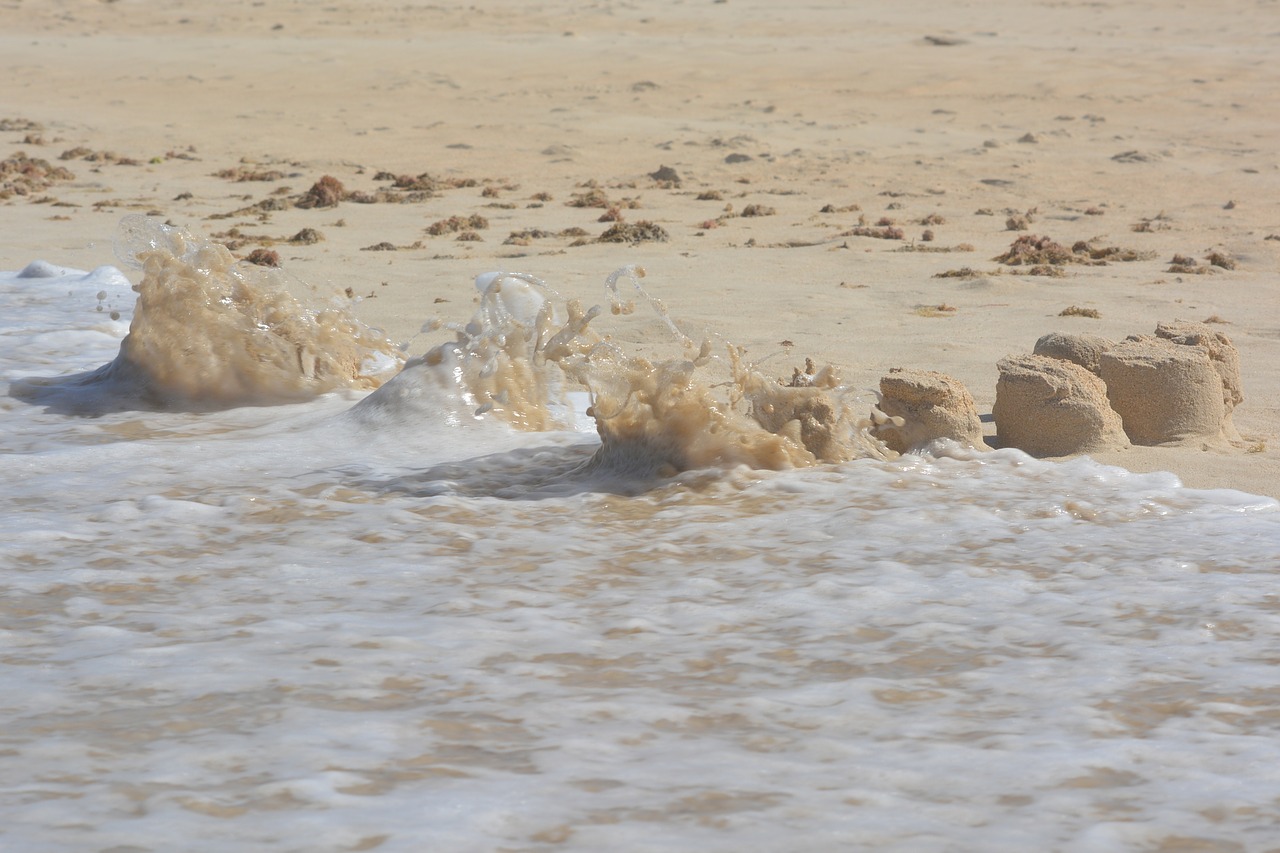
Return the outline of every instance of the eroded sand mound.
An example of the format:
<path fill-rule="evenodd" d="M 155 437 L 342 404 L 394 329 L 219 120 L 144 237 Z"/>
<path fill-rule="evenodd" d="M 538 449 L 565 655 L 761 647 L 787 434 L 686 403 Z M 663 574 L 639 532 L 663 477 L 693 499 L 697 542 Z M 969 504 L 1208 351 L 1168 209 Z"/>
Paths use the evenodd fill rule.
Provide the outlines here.
<path fill-rule="evenodd" d="M 1231 413 L 1244 399 L 1241 386 L 1240 361 L 1238 351 L 1227 336 L 1203 323 L 1176 320 L 1171 322 L 1158 324 L 1155 331 L 1156 336 L 1180 345 L 1203 347 L 1222 380 L 1223 386 L 1224 415 L 1229 420 Z"/>
<path fill-rule="evenodd" d="M 1108 403 L 1107 388 L 1097 376 L 1073 362 L 1041 355 L 1008 356 L 998 363 L 999 376 L 993 413 L 1001 446 L 1017 448 L 1037 457 L 1069 455 L 1123 447 L 1129 445 L 1120 417 Z"/>
<path fill-rule="evenodd" d="M 1100 374 L 1100 358 L 1102 353 L 1114 346 L 1113 342 L 1100 336 L 1084 333 L 1051 332 L 1038 339 L 1033 350 L 1033 354 L 1056 358 L 1074 363 L 1096 375 Z"/>
<path fill-rule="evenodd" d="M 1157 326 L 1157 336 L 1135 336 L 1119 344 L 1101 356 L 1101 372 L 1112 407 L 1121 415 L 1126 432 L 1133 443 L 1143 445 L 1175 444 L 1205 440 L 1230 440 L 1238 437 L 1231 422 L 1231 410 L 1241 401 L 1238 354 L 1225 336 L 1194 323 L 1176 322 Z"/>
<path fill-rule="evenodd" d="M 879 381 L 881 397 L 878 409 L 891 419 L 873 428 L 872 433 L 892 449 L 900 453 L 925 446 L 938 439 L 950 439 L 976 448 L 984 448 L 981 422 L 972 395 L 960 381 L 944 374 L 933 371 L 896 368 Z"/>

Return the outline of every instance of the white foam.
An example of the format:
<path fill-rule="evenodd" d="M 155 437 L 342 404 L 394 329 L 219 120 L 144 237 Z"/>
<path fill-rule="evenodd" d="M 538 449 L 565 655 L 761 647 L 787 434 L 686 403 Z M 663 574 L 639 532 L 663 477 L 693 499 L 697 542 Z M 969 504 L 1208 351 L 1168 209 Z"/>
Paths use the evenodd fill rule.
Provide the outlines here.
<path fill-rule="evenodd" d="M 797 470 L 701 469 L 617 492 L 580 470 L 597 440 L 571 428 L 519 432 L 497 416 L 445 419 L 437 378 L 423 366 L 349 409 L 362 392 L 332 393 L 294 406 L 202 412 L 111 412 L 87 419 L 8 398 L 0 410 L 1 715 L 7 721 L 0 787 L 10 801 L 0 845 L 26 851 L 155 846 L 156 839 L 198 838 L 201 850 L 490 849 L 559 843 L 565 849 L 1129 850 L 1193 839 L 1206 846 L 1255 848 L 1275 830 L 1280 752 L 1271 718 L 1280 610 L 1273 577 L 1280 553 L 1280 504 L 1238 492 L 1187 490 L 1168 474 L 1138 475 L 1083 459 L 1052 465 L 1012 451 L 855 460 Z M 111 360 L 124 330 L 101 324 L 97 293 L 119 294 L 123 275 L 103 270 L 30 278 L 0 273 L 0 376 L 59 375 Z"/>

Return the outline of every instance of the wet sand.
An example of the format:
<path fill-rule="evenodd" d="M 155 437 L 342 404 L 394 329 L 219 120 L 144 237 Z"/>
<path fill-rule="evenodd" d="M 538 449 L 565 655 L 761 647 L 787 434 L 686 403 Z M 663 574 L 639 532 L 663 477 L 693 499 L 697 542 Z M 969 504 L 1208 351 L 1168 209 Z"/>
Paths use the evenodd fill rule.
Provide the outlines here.
<path fill-rule="evenodd" d="M 270 261 L 322 291 L 355 301 L 359 316 L 405 342 L 429 319 L 464 320 L 471 312 L 475 274 L 496 268 L 532 273 L 569 295 L 602 302 L 604 277 L 628 262 L 645 266 L 648 286 L 683 324 L 733 341 L 784 378 L 807 357 L 836 364 L 851 383 L 871 387 L 893 366 L 937 370 L 962 380 L 985 416 L 993 404 L 999 358 L 1025 352 L 1047 331 L 1085 332 L 1119 340 L 1169 320 L 1212 321 L 1240 350 L 1244 400 L 1233 415 L 1242 440 L 1234 446 L 1133 448 L 1094 456 L 1136 470 L 1172 470 L 1188 484 L 1280 496 L 1280 134 L 1273 12 L 1265 2 L 1171 9 L 1160 4 L 998 3 L 979 10 L 912 3 L 784 10 L 763 2 L 504 4 L 455 11 L 421 3 L 161 2 L 47 2 L 0 7 L 0 66 L 7 84 L 0 113 L 0 269 L 19 269 L 35 258 L 84 269 L 118 263 L 111 243 L 122 216 L 147 212 Z M 1063 266 L 1041 276 L 994 261 L 1021 233 L 1132 250 L 1139 260 Z M 642 353 L 652 342 L 642 329 L 628 344 Z M 1196 261 L 1195 271 L 1172 268 L 1176 254 Z"/>

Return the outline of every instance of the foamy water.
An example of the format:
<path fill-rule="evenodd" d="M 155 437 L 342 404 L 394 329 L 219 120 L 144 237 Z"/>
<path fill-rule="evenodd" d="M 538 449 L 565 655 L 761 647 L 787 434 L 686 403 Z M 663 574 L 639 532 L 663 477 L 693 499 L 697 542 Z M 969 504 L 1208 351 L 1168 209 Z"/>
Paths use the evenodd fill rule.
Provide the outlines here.
<path fill-rule="evenodd" d="M 119 362 L 139 295 L 114 267 L 82 272 L 39 263 L 0 277 L 1 476 L 0 621 L 0 850 L 750 850 L 1005 851 L 1260 850 L 1280 843 L 1280 505 L 1238 492 L 1184 490 L 1171 474 L 1137 475 L 1084 460 L 1050 465 L 1011 451 L 883 458 L 848 419 L 809 417 L 841 397 L 833 383 L 785 400 L 750 382 L 698 429 L 689 418 L 708 405 L 702 371 L 734 368 L 731 361 L 674 334 L 672 362 L 644 367 L 593 334 L 607 316 L 562 304 L 532 279 L 508 278 L 507 297 L 483 296 L 477 317 L 434 335 L 439 344 L 374 393 L 361 386 L 391 356 L 367 329 L 347 330 L 363 348 L 341 383 L 304 360 L 278 406 L 200 399 L 197 385 L 164 385 L 173 368 L 132 356 L 147 378 L 99 370 Z M 752 432 L 744 410 L 795 406 L 793 424 Z M 157 260 L 156 286 L 194 275 L 192 257 Z M 573 387 L 590 386 L 607 448 Z M 302 327 L 331 308 L 296 307 Z"/>

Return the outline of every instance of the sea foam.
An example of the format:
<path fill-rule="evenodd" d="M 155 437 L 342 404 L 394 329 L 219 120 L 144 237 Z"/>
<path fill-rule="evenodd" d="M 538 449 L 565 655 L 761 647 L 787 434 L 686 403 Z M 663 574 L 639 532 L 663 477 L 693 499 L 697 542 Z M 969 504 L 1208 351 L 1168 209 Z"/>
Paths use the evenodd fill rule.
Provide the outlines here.
<path fill-rule="evenodd" d="M 191 404 L 187 392 L 79 413 L 25 390 L 116 361 L 144 306 L 119 270 L 75 271 L 48 265 L 51 275 L 0 274 L 0 375 L 13 392 L 0 403 L 0 609 L 0 713 L 5 717 L 1 845 L 27 851 L 164 847 L 196 837 L 202 850 L 649 849 L 1101 850 L 1266 847 L 1280 822 L 1274 679 L 1280 622 L 1274 579 L 1280 560 L 1280 504 L 1240 492 L 1186 490 L 1172 474 L 1138 475 L 1087 459 L 1048 464 L 1012 450 L 890 455 L 864 444 L 854 402 L 833 372 L 793 386 L 771 381 L 710 335 L 689 335 L 673 320 L 671 356 L 650 362 L 628 355 L 596 327 L 626 317 L 630 270 L 608 279 L 603 309 L 568 305 L 534 277 L 506 272 L 480 282 L 478 310 L 378 389 L 288 383 L 274 405 Z M 805 416 L 843 443 L 828 462 Z"/>

